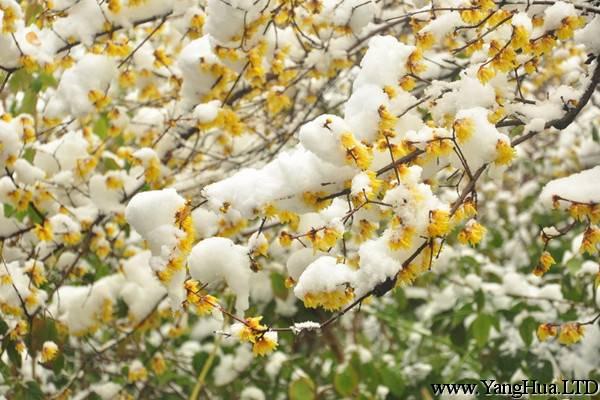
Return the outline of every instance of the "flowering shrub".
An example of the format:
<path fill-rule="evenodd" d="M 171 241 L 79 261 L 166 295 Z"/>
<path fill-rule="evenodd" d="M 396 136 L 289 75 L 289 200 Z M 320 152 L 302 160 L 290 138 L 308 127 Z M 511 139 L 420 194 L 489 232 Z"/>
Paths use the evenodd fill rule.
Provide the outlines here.
<path fill-rule="evenodd" d="M 548 383 L 555 379 L 598 377 L 600 284 L 600 113 L 596 88 L 600 78 L 600 6 L 594 1 L 391 0 L 176 0 L 0 0 L 0 372 L 0 394 L 10 399 L 341 398 L 433 398 L 429 383 L 491 378 L 505 382 L 526 377 Z"/>

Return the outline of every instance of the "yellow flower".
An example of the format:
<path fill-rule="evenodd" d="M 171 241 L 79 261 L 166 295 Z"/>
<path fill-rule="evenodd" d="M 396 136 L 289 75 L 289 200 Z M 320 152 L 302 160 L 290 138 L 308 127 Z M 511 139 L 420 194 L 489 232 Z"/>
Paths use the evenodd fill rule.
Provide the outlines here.
<path fill-rule="evenodd" d="M 125 70 L 119 74 L 118 81 L 118 83 L 121 87 L 126 88 L 132 87 L 136 83 L 137 77 L 134 71 L 129 70 Z"/>
<path fill-rule="evenodd" d="M 27 272 L 31 275 L 32 280 L 35 286 L 39 286 L 44 283 L 46 282 L 46 278 L 44 274 L 44 266 L 42 262 L 38 261 L 34 261 L 32 265 L 30 267 Z"/>
<path fill-rule="evenodd" d="M 402 249 L 406 249 L 410 247 L 413 241 L 415 233 L 415 229 L 409 226 L 404 228 L 401 232 L 396 231 L 388 243 L 388 245 L 392 250 L 396 251 Z"/>
<path fill-rule="evenodd" d="M 573 30 L 577 29 L 585 24 L 585 20 L 581 17 L 568 16 L 562 20 L 562 24 L 556 31 L 557 36 L 560 40 L 564 40 L 568 39 L 573 36 Z"/>
<path fill-rule="evenodd" d="M 167 367 L 166 362 L 163 356 L 159 353 L 157 353 L 152 357 L 151 362 L 151 366 L 156 375 L 161 375 L 165 372 Z"/>
<path fill-rule="evenodd" d="M 68 232 L 63 234 L 62 238 L 65 244 L 70 245 L 74 245 L 80 242 L 81 238 L 81 234 L 78 232 Z"/>
<path fill-rule="evenodd" d="M 449 221 L 449 212 L 444 210 L 433 210 L 430 215 L 430 222 L 428 226 L 428 233 L 430 237 L 434 237 L 443 236 L 447 234 L 449 230 L 450 226 Z"/>
<path fill-rule="evenodd" d="M 426 149 L 427 153 L 437 157 L 447 155 L 452 152 L 453 148 L 451 140 L 444 138 L 437 138 L 437 137 L 428 142 Z"/>
<path fill-rule="evenodd" d="M 488 121 L 493 124 L 495 124 L 499 121 L 504 117 L 506 113 L 504 107 L 500 107 L 488 114 Z"/>
<path fill-rule="evenodd" d="M 556 263 L 552 256 L 551 255 L 548 251 L 544 251 L 541 256 L 540 258 L 540 262 L 545 268 L 549 268 L 552 265 Z"/>
<path fill-rule="evenodd" d="M 474 220 L 470 220 L 466 225 L 462 231 L 458 234 L 458 240 L 461 244 L 465 244 L 469 243 L 473 246 L 477 244 L 481 241 L 484 236 L 486 232 L 486 228 Z"/>
<path fill-rule="evenodd" d="M 232 327 L 232 331 L 235 331 L 235 335 L 243 342 L 249 342 L 254 344 L 267 330 L 267 326 L 261 324 L 262 316 L 246 318 L 243 323 L 234 324 Z M 234 326 L 240 329 L 235 330 Z"/>
<path fill-rule="evenodd" d="M 396 96 L 397 95 L 396 90 L 393 86 L 387 85 L 383 88 L 384 93 L 391 99 L 394 99 Z"/>
<path fill-rule="evenodd" d="M 134 362 L 130 368 L 129 367 L 128 378 L 129 382 L 145 381 L 147 378 L 148 374 L 146 369 L 142 364 L 138 362 Z"/>
<path fill-rule="evenodd" d="M 557 263 L 556 262 L 548 251 L 545 251 L 541 254 L 538 265 L 536 267 L 533 272 L 535 276 L 541 276 L 547 272 L 553 264 Z"/>
<path fill-rule="evenodd" d="M 485 84 L 486 83 L 492 79 L 496 74 L 493 68 L 489 67 L 481 66 L 483 67 L 480 67 L 477 73 L 477 76 L 481 83 Z"/>
<path fill-rule="evenodd" d="M 416 34 L 416 45 L 419 47 L 423 50 L 427 50 L 432 47 L 435 43 L 435 39 L 434 35 L 430 32 L 426 32 L 421 34 Z"/>
<path fill-rule="evenodd" d="M 23 320 L 19 320 L 16 324 L 14 328 L 10 333 L 9 335 L 10 339 L 14 341 L 15 340 L 20 337 L 22 337 L 28 333 L 29 329 L 29 327 L 27 321 Z"/>
<path fill-rule="evenodd" d="M 355 238 L 357 243 L 362 243 L 372 237 L 376 230 L 376 225 L 362 218 L 359 222 L 359 231 Z"/>
<path fill-rule="evenodd" d="M 474 121 L 469 118 L 464 118 L 454 121 L 453 127 L 456 138 L 459 143 L 462 143 L 466 141 L 473 135 L 475 128 Z"/>
<path fill-rule="evenodd" d="M 559 343 L 566 345 L 573 344 L 578 342 L 582 339 L 584 332 L 584 328 L 581 324 L 577 323 L 567 323 L 560 326 L 560 333 L 558 339 Z"/>
<path fill-rule="evenodd" d="M 51 241 L 53 238 L 53 233 L 51 225 L 49 221 L 45 220 L 42 225 L 38 224 L 35 224 L 34 231 L 34 233 L 39 240 L 45 242 Z"/>
<path fill-rule="evenodd" d="M 155 58 L 154 65 L 153 63 L 154 67 L 169 66 L 173 63 L 173 59 L 167 55 L 164 49 L 163 48 L 159 48 L 155 50 L 153 54 Z"/>
<path fill-rule="evenodd" d="M 526 73 L 531 74 L 535 72 L 537 67 L 537 58 L 536 60 L 535 58 L 531 60 L 526 62 L 524 66 Z"/>
<path fill-rule="evenodd" d="M 93 89 L 88 92 L 88 98 L 93 105 L 98 109 L 101 109 L 107 106 L 110 102 L 111 101 L 109 97 L 103 92 L 99 90 Z"/>
<path fill-rule="evenodd" d="M 478 0 L 477 2 L 477 6 L 478 4 L 480 10 L 488 12 L 495 8 L 496 6 L 495 2 L 492 0 Z"/>
<path fill-rule="evenodd" d="M 398 83 L 400 87 L 406 91 L 410 91 L 414 89 L 416 85 L 416 82 L 414 78 L 410 76 L 407 75 L 400 79 Z"/>
<path fill-rule="evenodd" d="M 201 296 L 199 296 L 199 300 L 195 303 L 196 307 L 196 310 L 199 315 L 207 315 L 211 313 L 214 306 L 219 300 L 215 297 L 208 294 Z"/>
<path fill-rule="evenodd" d="M 597 246 L 600 242 L 600 228 L 593 226 L 589 226 L 585 231 L 580 249 L 580 253 L 587 253 L 591 255 L 594 255 L 599 251 Z"/>
<path fill-rule="evenodd" d="M 279 242 L 282 247 L 288 247 L 291 245 L 293 238 L 294 237 L 285 231 L 281 231 L 279 237 Z"/>
<path fill-rule="evenodd" d="M 320 200 L 325 197 L 329 193 L 322 191 L 318 191 L 314 192 L 308 191 L 302 193 L 302 201 L 316 210 L 320 210 L 330 205 L 332 201 L 330 200 Z"/>
<path fill-rule="evenodd" d="M 537 333 L 536 331 L 538 339 L 542 342 L 547 340 L 551 337 L 555 337 L 557 334 L 558 330 L 556 326 L 552 324 L 546 323 L 538 326 Z"/>
<path fill-rule="evenodd" d="M 358 142 L 350 132 L 346 132 L 341 134 L 340 139 L 342 146 L 346 152 L 346 162 L 349 164 L 354 164 L 361 169 L 366 170 L 370 166 L 372 159 L 372 155 L 370 149 L 362 143 Z M 381 119 L 380 121 L 380 128 L 381 126 Z"/>
<path fill-rule="evenodd" d="M 123 188 L 124 184 L 122 179 L 121 178 L 117 176 L 112 175 L 106 177 L 105 184 L 107 188 L 113 190 L 117 190 Z"/>
<path fill-rule="evenodd" d="M 309 292 L 305 294 L 303 300 L 305 307 L 310 308 L 315 308 L 322 306 L 325 310 L 332 311 L 338 310 L 350 302 L 354 297 L 354 292 L 352 288 L 347 288 L 345 289 L 339 289 L 331 291 Z"/>
<path fill-rule="evenodd" d="M 271 116 L 275 115 L 279 113 L 283 110 L 289 109 L 291 106 L 291 101 L 289 97 L 280 91 L 269 91 L 266 97 L 267 110 Z"/>
<path fill-rule="evenodd" d="M 513 159 L 515 157 L 516 153 L 515 149 L 507 142 L 502 140 L 498 140 L 496 147 L 496 157 L 494 162 L 499 165 L 506 165 L 510 163 Z"/>
<path fill-rule="evenodd" d="M 268 331 L 258 337 L 254 343 L 252 349 L 254 356 L 264 356 L 270 353 L 278 346 L 277 337 L 277 333 L 272 331 Z"/>
<path fill-rule="evenodd" d="M 588 206 L 585 204 L 577 203 L 573 203 L 569 208 L 569 213 L 571 217 L 572 217 L 578 221 L 583 221 L 588 214 Z"/>
<path fill-rule="evenodd" d="M 55 359 L 57 355 L 59 350 L 57 344 L 52 341 L 47 341 L 43 343 L 43 344 L 41 352 L 41 361 L 42 363 L 46 363 L 51 361 Z"/>
<path fill-rule="evenodd" d="M 112 13 L 117 14 L 120 12 L 121 8 L 121 4 L 120 0 L 108 0 L 108 8 Z"/>
<path fill-rule="evenodd" d="M 514 28 L 512 39 L 512 44 L 515 49 L 520 49 L 528 45 L 529 43 L 529 32 L 522 26 L 518 26 Z"/>
<path fill-rule="evenodd" d="M 425 65 L 421 63 L 423 57 L 423 53 L 421 49 L 417 47 L 417 49 L 412 52 L 408 58 L 406 63 L 406 67 L 412 74 L 417 75 L 420 73 L 425 71 L 426 69 Z"/>

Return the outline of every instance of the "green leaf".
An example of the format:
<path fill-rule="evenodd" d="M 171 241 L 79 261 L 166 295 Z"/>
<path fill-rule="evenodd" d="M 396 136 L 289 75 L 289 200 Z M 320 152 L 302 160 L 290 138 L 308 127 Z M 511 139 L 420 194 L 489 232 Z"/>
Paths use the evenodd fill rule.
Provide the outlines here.
<path fill-rule="evenodd" d="M 199 374 L 209 355 L 205 352 L 198 352 L 193 356 L 192 360 L 192 364 L 193 368 L 197 375 L 198 374 Z"/>
<path fill-rule="evenodd" d="M 4 341 L 3 342 L 3 347 L 6 351 L 8 355 L 10 362 L 18 368 L 22 367 L 21 366 L 22 360 L 21 356 L 17 350 L 16 349 L 16 342 L 9 339 L 9 337 L 5 337 Z"/>
<path fill-rule="evenodd" d="M 476 318 L 472 323 L 469 329 L 471 334 L 475 339 L 478 345 L 482 347 L 487 343 L 492 325 L 493 325 L 493 319 L 490 315 L 484 314 L 479 314 Z"/>
<path fill-rule="evenodd" d="M 541 360 L 537 358 L 533 356 L 531 358 L 532 361 L 529 365 L 529 378 L 537 380 L 540 382 L 551 382 L 554 376 L 553 372 L 553 368 L 551 362 L 547 360 Z"/>
<path fill-rule="evenodd" d="M 400 372 L 396 369 L 384 368 L 381 372 L 382 381 L 385 386 L 388 387 L 391 392 L 392 393 L 397 396 L 401 396 L 405 390 L 405 386 L 404 379 Z"/>
<path fill-rule="evenodd" d="M 592 138 L 595 142 L 600 143 L 600 135 L 598 131 L 598 128 L 594 125 L 592 125 Z"/>
<path fill-rule="evenodd" d="M 0 320 L 0 335 L 2 335 L 4 336 L 8 330 L 8 325 L 1 317 Z"/>
<path fill-rule="evenodd" d="M 45 397 L 38 383 L 34 381 L 27 381 L 29 382 L 19 384 L 15 389 L 14 398 L 32 400 L 43 400 Z"/>
<path fill-rule="evenodd" d="M 31 88 L 26 90 L 22 101 L 17 111 L 17 114 L 24 113 L 31 114 L 35 114 L 38 96 L 37 91 Z"/>
<path fill-rule="evenodd" d="M 41 389 L 38 383 L 34 381 L 30 381 L 26 383 L 26 393 L 28 397 L 26 398 L 33 400 L 38 400 L 36 399 L 42 400 L 45 398 L 44 394 Z"/>
<path fill-rule="evenodd" d="M 198 352 L 193 356 L 192 361 L 192 366 L 197 375 L 204 367 L 209 358 L 209 354 L 205 352 Z M 214 368 L 219 362 L 219 357 L 215 356 L 213 359 L 211 364 L 207 372 L 207 376 L 209 376 Z"/>
<path fill-rule="evenodd" d="M 536 330 L 538 325 L 536 321 L 533 317 L 526 317 L 523 321 L 519 327 L 519 332 L 521 337 L 527 346 L 531 345 L 533 339 L 533 335 Z"/>
<path fill-rule="evenodd" d="M 477 305 L 477 310 L 481 312 L 483 310 L 485 303 L 485 295 L 483 291 L 481 290 L 477 290 L 477 291 L 475 294 L 475 301 Z"/>
<path fill-rule="evenodd" d="M 465 328 L 463 324 L 457 324 L 450 332 L 450 339 L 453 344 L 459 347 L 463 347 L 467 342 L 467 333 Z"/>
<path fill-rule="evenodd" d="M 108 118 L 106 113 L 102 113 L 95 123 L 94 122 L 93 131 L 94 133 L 101 138 L 105 138 L 107 135 L 108 130 L 109 126 Z"/>
<path fill-rule="evenodd" d="M 349 396 L 355 391 L 358 386 L 359 382 L 359 375 L 352 366 L 347 366 L 342 372 L 335 375 L 334 380 L 334 388 L 340 395 L 345 396 Z"/>
<path fill-rule="evenodd" d="M 36 21 L 36 20 L 40 13 L 44 11 L 44 7 L 36 2 L 32 2 L 34 3 L 26 3 L 28 4 L 26 9 L 25 10 L 25 17 L 26 25 L 29 25 Z"/>
<path fill-rule="evenodd" d="M 316 390 L 314 382 L 310 378 L 306 377 L 302 377 L 290 383 L 288 390 L 290 400 L 311 400 L 316 399 Z"/>
<path fill-rule="evenodd" d="M 580 270 L 583 263 L 583 261 L 579 258 L 571 258 L 565 265 L 569 271 L 570 273 L 574 274 Z"/>
<path fill-rule="evenodd" d="M 27 89 L 31 83 L 33 79 L 32 75 L 24 69 L 19 69 L 13 73 L 9 81 L 9 86 L 12 93 Z"/>
<path fill-rule="evenodd" d="M 271 285 L 274 295 L 278 298 L 282 299 L 286 299 L 288 295 L 288 289 L 285 285 L 285 279 L 282 274 L 276 272 L 272 272 L 270 277 L 271 279 Z"/>
<path fill-rule="evenodd" d="M 53 371 L 56 374 L 60 373 L 60 371 L 64 368 L 65 362 L 64 354 L 60 351 L 56 358 L 48 363 L 47 362 L 48 365 Z"/>
<path fill-rule="evenodd" d="M 30 331 L 26 337 L 25 341 L 30 351 L 34 352 L 34 354 L 41 350 L 44 342 L 47 341 L 51 341 L 58 342 L 58 334 L 55 322 L 53 319 L 47 318 L 35 318 L 32 322 Z"/>

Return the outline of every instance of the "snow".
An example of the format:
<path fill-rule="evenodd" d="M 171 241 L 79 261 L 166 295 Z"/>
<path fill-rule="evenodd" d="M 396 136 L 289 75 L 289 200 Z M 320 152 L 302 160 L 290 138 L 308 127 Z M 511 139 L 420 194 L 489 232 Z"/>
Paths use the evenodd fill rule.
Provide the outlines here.
<path fill-rule="evenodd" d="M 291 150 L 280 153 L 275 159 L 259 169 L 253 168 L 248 168 L 240 170 L 230 177 L 204 187 L 203 194 L 208 199 L 213 209 L 217 210 L 225 203 L 229 204 L 243 216 L 248 217 L 267 203 L 291 197 L 298 193 L 321 190 L 320 182 L 338 182 L 351 178 L 354 174 L 354 169 L 348 166 L 338 167 L 324 161 L 300 145 Z M 299 196 L 296 201 L 289 200 L 287 209 L 303 209 Z"/>
<path fill-rule="evenodd" d="M 307 331 L 316 330 L 320 329 L 321 325 L 320 323 L 312 321 L 303 321 L 305 322 L 300 322 L 294 323 L 294 324 L 291 328 L 295 335 L 299 334 L 303 331 Z"/>
<path fill-rule="evenodd" d="M 499 140 L 510 143 L 508 137 L 497 130 L 495 126 L 488 121 L 487 116 L 488 111 L 480 106 L 473 108 L 460 110 L 456 115 L 456 119 L 461 119 L 466 118 L 472 120 L 474 124 L 474 131 L 472 136 L 464 143 L 460 143 L 460 148 L 472 173 L 478 169 L 484 164 L 495 160 L 496 146 Z M 458 168 L 462 165 L 458 156 L 454 155 L 452 158 L 454 166 Z"/>
<path fill-rule="evenodd" d="M 294 289 L 294 293 L 298 298 L 303 299 L 307 293 L 314 292 L 330 292 L 342 289 L 345 289 L 345 285 L 352 282 L 354 277 L 354 271 L 344 264 L 337 263 L 336 258 L 328 256 L 322 256 L 310 264 L 299 277 L 298 282 Z"/>
<path fill-rule="evenodd" d="M 120 295 L 128 306 L 129 314 L 134 321 L 140 321 L 147 317 L 152 310 L 167 293 L 165 289 L 154 275 L 149 264 L 151 256 L 151 251 L 143 251 L 123 261 L 122 269 L 125 279 L 125 281 L 120 292 Z"/>
<path fill-rule="evenodd" d="M 540 195 L 540 200 L 547 208 L 553 208 L 553 199 L 555 195 L 567 200 L 558 202 L 563 206 L 570 206 L 570 202 L 576 202 L 588 204 L 596 204 L 600 203 L 600 165 L 596 167 L 576 173 L 566 177 L 553 180 L 547 183 L 544 187 Z"/>
<path fill-rule="evenodd" d="M 52 118 L 61 117 L 66 113 L 78 117 L 84 116 L 95 109 L 88 96 L 91 90 L 95 90 L 103 93 L 107 91 L 112 80 L 117 74 L 117 67 L 114 60 L 104 55 L 87 54 L 72 67 L 63 74 L 55 94 L 51 99 L 46 110 L 46 115 Z M 88 0 L 93 3 L 96 9 L 98 4 L 93 0 Z"/>
<path fill-rule="evenodd" d="M 136 194 L 129 202 L 125 211 L 126 218 L 130 225 L 141 235 L 147 238 L 154 236 L 156 240 L 150 247 L 154 249 L 153 253 L 159 253 L 160 249 L 161 240 L 157 235 L 153 234 L 156 229 L 160 229 L 164 226 L 171 226 L 174 224 L 176 211 L 185 204 L 185 199 L 178 195 L 174 189 L 163 189 L 165 190 L 149 191 Z M 159 246 L 152 246 L 155 244 Z"/>
<path fill-rule="evenodd" d="M 0 276 L 4 281 L 6 275 L 13 284 L 8 285 L 4 284 L 0 286 L 0 304 L 5 304 L 14 309 L 21 309 L 21 299 L 36 299 L 36 302 L 27 302 L 26 308 L 28 313 L 32 313 L 40 307 L 44 305 L 48 294 L 44 291 L 40 291 L 30 285 L 30 279 L 25 273 L 24 269 L 20 267 L 18 261 L 8 262 L 2 261 L 3 267 L 0 271 Z"/>
<path fill-rule="evenodd" d="M 387 85 L 395 85 L 402 76 L 406 73 L 406 69 L 405 65 L 410 55 L 417 48 L 399 42 L 398 40 L 391 36 L 376 36 L 370 39 L 368 49 L 361 61 L 360 66 L 361 68 L 353 84 L 353 90 L 357 90 L 361 86 L 367 84 L 371 84 L 383 87 Z M 386 60 L 384 64 L 380 60 Z"/>
<path fill-rule="evenodd" d="M 181 241 L 190 239 L 185 237 L 186 233 L 176 225 L 176 214 L 185 206 L 186 202 L 184 198 L 178 195 L 174 188 L 138 193 L 132 198 L 125 209 L 125 217 L 127 221 L 147 242 L 152 253 L 150 264 L 153 270 L 159 274 L 166 274 L 165 282 L 171 301 L 172 307 L 176 309 L 180 307 L 185 295 L 183 285 L 185 274 L 183 266 L 174 264 L 181 256 L 185 256 L 179 248 Z"/>
<path fill-rule="evenodd" d="M 0 120 L 0 142 L 2 145 L 0 148 L 0 166 L 3 170 L 5 168 L 6 164 L 10 157 L 16 157 L 21 146 L 19 138 L 13 124 L 7 123 Z"/>
<path fill-rule="evenodd" d="M 75 169 L 77 160 L 83 155 L 87 153 L 88 144 L 79 131 L 71 131 L 61 137 L 43 144 L 37 145 L 36 152 L 33 161 L 34 166 L 45 171 L 47 176 L 51 176 L 61 171 L 71 170 Z"/>
<path fill-rule="evenodd" d="M 16 160 L 14 167 L 15 171 L 17 175 L 16 180 L 20 182 L 28 185 L 32 185 L 41 180 L 45 177 L 45 171 L 32 165 L 26 160 L 21 158 Z"/>
<path fill-rule="evenodd" d="M 78 286 L 63 285 L 59 288 L 52 302 L 50 309 L 54 317 L 65 323 L 71 333 L 76 335 L 83 334 L 95 329 L 102 315 L 102 309 L 105 303 L 116 304 L 116 299 L 123 282 L 123 277 L 119 275 L 110 275 L 96 281 L 92 285 Z"/>
<path fill-rule="evenodd" d="M 287 259 L 286 267 L 288 276 L 297 281 L 305 269 L 314 261 L 326 253 L 316 252 L 309 248 L 303 248 L 298 250 L 291 253 Z"/>
<path fill-rule="evenodd" d="M 177 65 L 181 70 L 183 81 L 181 92 L 185 106 L 189 107 L 200 102 L 205 94 L 207 94 L 218 77 L 202 69 L 200 64 L 215 65 L 221 65 L 221 62 L 214 52 L 210 36 L 207 35 L 190 42 L 182 49 L 177 59 Z M 223 3 L 218 0 L 214 0 L 215 3 Z"/>
<path fill-rule="evenodd" d="M 220 106 L 220 101 L 215 100 L 205 103 L 199 104 L 194 108 L 193 113 L 194 117 L 197 118 L 199 123 L 208 123 L 213 121 L 217 117 Z"/>
<path fill-rule="evenodd" d="M 598 55 L 600 52 L 600 42 L 598 39 L 600 36 L 600 16 L 596 15 L 586 26 L 579 30 L 575 31 L 575 41 L 582 44 L 586 47 L 586 51 Z"/>
<path fill-rule="evenodd" d="M 316 155 L 322 160 L 338 166 L 343 166 L 345 163 L 345 151 L 342 146 L 340 137 L 342 133 L 350 132 L 350 129 L 344 120 L 334 115 L 323 114 L 317 118 L 305 124 L 300 128 L 299 135 L 299 140 L 303 147 Z"/>
<path fill-rule="evenodd" d="M 446 13 L 428 23 L 419 33 L 423 33 L 430 32 L 439 40 L 443 38 L 446 35 L 450 33 L 457 27 L 463 24 L 460 14 L 455 11 L 451 11 L 453 12 Z"/>
<path fill-rule="evenodd" d="M 252 272 L 250 268 L 249 251 L 246 247 L 237 245 L 227 238 L 214 237 L 200 241 L 193 247 L 188 259 L 188 263 L 191 276 L 195 279 L 204 284 L 210 284 L 209 288 L 213 288 L 218 283 L 224 280 L 236 296 L 235 308 L 237 313 L 243 315 L 243 312 L 249 308 L 249 282 Z"/>
<path fill-rule="evenodd" d="M 562 23 L 563 19 L 568 17 L 577 15 L 575 7 L 573 4 L 561 1 L 557 1 L 552 5 L 544 10 L 544 24 L 543 29 L 546 31 L 557 29 Z"/>

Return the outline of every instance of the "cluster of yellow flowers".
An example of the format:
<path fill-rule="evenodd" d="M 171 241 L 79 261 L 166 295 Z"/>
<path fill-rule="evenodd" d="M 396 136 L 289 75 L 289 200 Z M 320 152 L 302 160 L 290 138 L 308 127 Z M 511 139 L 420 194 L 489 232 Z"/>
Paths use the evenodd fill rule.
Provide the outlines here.
<path fill-rule="evenodd" d="M 571 323 L 567 323 L 560 325 L 548 323 L 542 324 L 538 327 L 537 332 L 538 339 L 543 342 L 558 335 L 558 342 L 565 345 L 570 345 L 579 342 L 583 337 L 585 330 L 583 325 L 576 322 Z"/>
<path fill-rule="evenodd" d="M 482 240 L 485 235 L 486 231 L 487 231 L 485 227 L 475 220 L 470 220 L 465 226 L 459 233 L 457 239 L 462 244 L 469 244 L 473 246 L 477 244 Z"/>
<path fill-rule="evenodd" d="M 277 333 L 269 330 L 267 326 L 261 324 L 262 316 L 246 318 L 242 323 L 235 324 L 232 328 L 235 336 L 242 342 L 248 342 L 252 344 L 252 350 L 254 355 L 263 356 L 268 354 L 275 350 L 278 345 L 277 338 Z"/>
<path fill-rule="evenodd" d="M 185 268 L 186 258 L 190 251 L 194 242 L 195 236 L 195 232 L 191 214 L 189 201 L 185 203 L 180 209 L 176 211 L 174 224 L 183 232 L 165 267 L 157 273 L 157 275 L 161 282 L 166 283 L 170 282 L 174 273 Z"/>
<path fill-rule="evenodd" d="M 207 315 L 211 313 L 218 303 L 218 299 L 215 297 L 204 292 L 201 286 L 200 282 L 190 279 L 185 282 L 184 286 L 186 290 L 186 298 L 187 302 L 195 307 L 196 312 L 200 315 Z"/>
<path fill-rule="evenodd" d="M 372 159 L 372 153 L 371 148 L 357 141 L 355 137 L 349 132 L 345 132 L 340 135 L 341 144 L 346 153 L 346 162 L 351 165 L 355 165 L 361 169 L 365 170 L 370 166 Z"/>
<path fill-rule="evenodd" d="M 581 253 L 587 253 L 591 255 L 594 255 L 598 253 L 598 249 L 600 242 L 600 229 L 596 226 L 590 225 L 585 230 L 580 249 Z"/>
<path fill-rule="evenodd" d="M 303 300 L 304 304 L 307 308 L 313 308 L 322 307 L 326 310 L 331 311 L 338 310 L 352 301 L 354 297 L 354 292 L 352 288 L 347 288 L 345 289 L 339 289 L 331 291 L 311 292 L 306 293 Z"/>
<path fill-rule="evenodd" d="M 537 276 L 541 276 L 545 274 L 556 261 L 554 259 L 548 251 L 544 251 L 541 255 L 539 259 L 539 261 L 537 265 L 533 271 L 533 274 Z"/>

